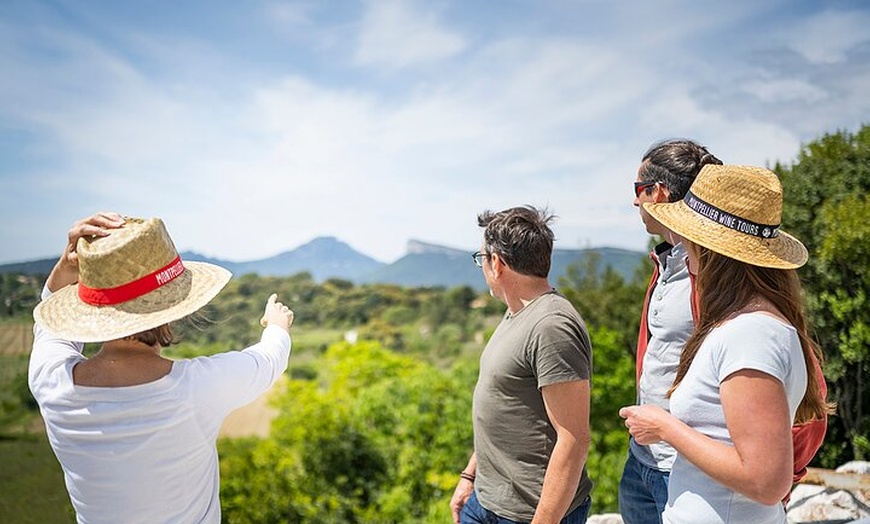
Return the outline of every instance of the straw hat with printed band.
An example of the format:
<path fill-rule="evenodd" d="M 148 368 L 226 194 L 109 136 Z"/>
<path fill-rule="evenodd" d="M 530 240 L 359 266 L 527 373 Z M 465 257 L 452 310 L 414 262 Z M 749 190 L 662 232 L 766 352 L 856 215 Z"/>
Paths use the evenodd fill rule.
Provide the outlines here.
<path fill-rule="evenodd" d="M 808 256 L 807 249 L 799 240 L 779 229 L 782 215 L 782 186 L 776 174 L 762 167 L 734 165 L 705 165 L 700 172 L 683 200 L 672 203 L 644 203 L 644 209 L 663 225 L 680 236 L 722 255 L 756 266 L 785 269 L 795 269 L 806 263 Z"/>
<path fill-rule="evenodd" d="M 34 318 L 45 330 L 65 339 L 80 342 L 101 342 L 118 339 L 145 331 L 184 317 L 198 310 L 215 297 L 231 278 L 231 272 L 210 263 L 182 261 L 161 219 L 125 218 L 125 224 L 117 229 L 110 229 L 107 237 L 79 238 L 76 249 L 79 267 L 79 282 L 59 290 L 38 305 L 34 311 Z"/>

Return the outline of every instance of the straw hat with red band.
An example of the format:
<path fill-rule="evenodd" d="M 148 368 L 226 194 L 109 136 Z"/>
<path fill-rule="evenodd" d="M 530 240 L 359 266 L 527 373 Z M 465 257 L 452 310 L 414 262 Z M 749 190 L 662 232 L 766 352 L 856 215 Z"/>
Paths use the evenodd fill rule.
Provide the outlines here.
<path fill-rule="evenodd" d="M 806 263 L 808 256 L 807 249 L 800 241 L 779 229 L 782 215 L 782 186 L 777 176 L 770 170 L 760 167 L 733 165 L 705 165 L 700 172 L 683 200 L 672 203 L 645 203 L 644 208 L 653 218 L 678 235 L 722 255 L 756 266 L 785 269 L 795 269 Z"/>
<path fill-rule="evenodd" d="M 99 342 L 117 339 L 136 334 L 184 317 L 198 310 L 215 297 L 231 278 L 231 272 L 214 264 L 182 261 L 160 218 L 143 219 L 126 218 L 123 227 L 108 230 L 110 236 L 79 239 L 76 250 L 79 264 L 79 282 L 57 291 L 35 308 L 34 317 L 37 323 L 59 337 L 80 342 Z"/>

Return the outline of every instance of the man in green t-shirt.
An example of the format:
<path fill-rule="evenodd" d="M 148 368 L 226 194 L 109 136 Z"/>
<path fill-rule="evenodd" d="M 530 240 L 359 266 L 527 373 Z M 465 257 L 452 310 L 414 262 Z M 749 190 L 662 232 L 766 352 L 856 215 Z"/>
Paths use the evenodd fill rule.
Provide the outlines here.
<path fill-rule="evenodd" d="M 584 323 L 572 305 L 550 285 L 548 279 L 554 236 L 549 226 L 553 215 L 531 207 L 516 207 L 496 213 L 487 211 L 478 216 L 478 223 L 484 230 L 482 249 L 472 257 L 482 271 L 492 295 L 506 304 L 507 312 L 484 349 L 480 361 L 480 372 L 473 399 L 474 452 L 461 474 L 451 502 L 455 524 L 496 522 L 584 524 L 590 508 L 592 484 L 587 475 L 585 465 L 589 444 L 589 414 L 591 363 L 591 345 Z"/>

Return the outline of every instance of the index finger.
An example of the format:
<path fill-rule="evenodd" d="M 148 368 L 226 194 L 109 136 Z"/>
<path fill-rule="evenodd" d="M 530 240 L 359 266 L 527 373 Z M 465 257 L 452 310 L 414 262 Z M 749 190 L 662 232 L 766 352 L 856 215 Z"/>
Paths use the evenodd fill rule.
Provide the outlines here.
<path fill-rule="evenodd" d="M 277 300 L 277 295 L 278 294 L 274 293 L 269 296 L 269 297 L 267 301 L 267 307 L 269 307 L 274 306 Z"/>

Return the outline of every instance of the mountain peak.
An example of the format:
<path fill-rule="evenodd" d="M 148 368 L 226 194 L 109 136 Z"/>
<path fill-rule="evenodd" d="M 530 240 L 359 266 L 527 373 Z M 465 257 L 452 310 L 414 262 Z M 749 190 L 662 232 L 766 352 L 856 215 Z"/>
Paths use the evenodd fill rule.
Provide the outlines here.
<path fill-rule="evenodd" d="M 322 245 L 345 244 L 345 242 L 340 241 L 334 236 L 321 236 L 313 239 L 304 245 L 316 245 L 320 244 Z"/>
<path fill-rule="evenodd" d="M 353 251 L 353 249 L 346 243 L 333 236 L 320 236 L 322 237 L 317 237 L 298 247 L 295 251 L 299 252 L 318 251 L 318 252 L 323 251 L 335 252 L 336 250 L 347 251 Z"/>

